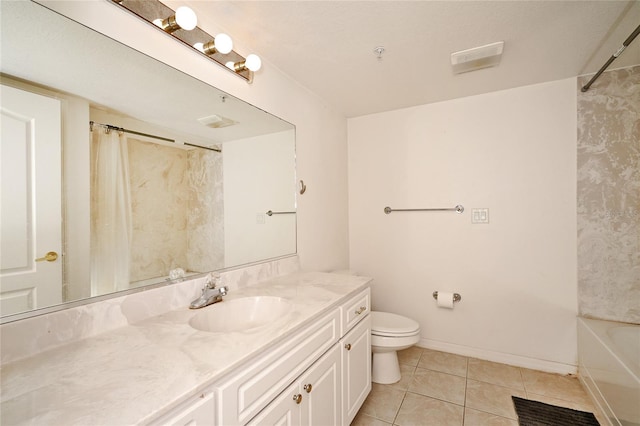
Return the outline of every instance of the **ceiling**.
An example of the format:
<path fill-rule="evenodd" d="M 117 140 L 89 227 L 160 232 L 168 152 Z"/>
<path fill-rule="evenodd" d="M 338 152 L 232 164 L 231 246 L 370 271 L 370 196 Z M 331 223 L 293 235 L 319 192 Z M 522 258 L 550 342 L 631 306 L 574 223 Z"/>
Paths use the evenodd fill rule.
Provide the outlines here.
<path fill-rule="evenodd" d="M 166 0 L 166 4 L 174 9 L 181 5 L 189 5 L 198 15 L 200 27 L 212 34 L 227 32 L 235 41 L 235 50 L 245 55 L 254 51 L 263 58 L 263 67 L 276 67 L 320 97 L 347 117 L 353 117 L 592 73 L 596 72 L 640 23 L 640 1 L 526 1 L 241 1 Z M 506 42 L 500 66 L 457 75 L 451 72 L 450 53 L 498 41 Z M 609 68 L 640 64 L 640 36 Z M 379 61 L 373 51 L 379 45 L 386 50 Z M 258 70 L 253 84 L 261 84 Z"/>

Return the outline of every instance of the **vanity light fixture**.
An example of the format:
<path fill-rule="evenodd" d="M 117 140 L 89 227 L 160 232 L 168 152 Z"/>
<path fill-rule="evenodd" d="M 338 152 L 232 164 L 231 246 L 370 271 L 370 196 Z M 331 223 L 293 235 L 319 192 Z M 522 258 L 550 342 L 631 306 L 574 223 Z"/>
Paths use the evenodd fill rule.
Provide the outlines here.
<path fill-rule="evenodd" d="M 168 33 L 172 33 L 179 29 L 183 29 L 189 31 L 193 30 L 197 25 L 197 17 L 194 11 L 188 7 L 184 6 L 178 8 L 174 14 L 163 20 L 161 19 L 156 19 L 152 22 Z"/>
<path fill-rule="evenodd" d="M 234 51 L 231 37 L 225 34 L 218 34 L 215 38 L 198 27 L 196 14 L 189 8 L 185 6 L 179 7 L 175 12 L 158 0 L 112 0 L 112 3 L 121 7 L 147 22 L 162 30 L 173 38 L 177 39 L 196 51 L 251 83 L 253 79 L 253 73 L 261 68 L 261 60 L 256 54 L 249 54 L 246 58 Z M 186 31 L 177 31 L 181 29 Z"/>
<path fill-rule="evenodd" d="M 245 60 L 240 62 L 233 62 L 227 63 L 227 66 L 237 72 L 243 71 L 248 69 L 255 72 L 261 68 L 261 59 L 257 55 L 253 54 L 249 54 Z"/>
<path fill-rule="evenodd" d="M 217 52 L 223 54 L 227 54 L 233 50 L 233 43 L 231 37 L 224 33 L 220 33 L 212 40 L 204 44 L 199 42 L 194 44 L 195 48 L 207 55 L 212 55 Z"/>

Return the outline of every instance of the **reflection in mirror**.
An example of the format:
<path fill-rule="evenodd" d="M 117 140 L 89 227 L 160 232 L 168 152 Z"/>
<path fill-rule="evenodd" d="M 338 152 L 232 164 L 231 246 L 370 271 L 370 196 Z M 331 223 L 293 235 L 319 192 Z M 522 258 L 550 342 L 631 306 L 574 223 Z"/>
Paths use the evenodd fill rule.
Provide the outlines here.
<path fill-rule="evenodd" d="M 66 303 L 161 283 L 175 278 L 222 269 L 295 253 L 295 130 L 290 124 L 32 2 L 1 2 L 1 154 L 2 168 L 0 312 L 5 322 L 64 307 Z M 267 215 L 268 211 L 286 211 L 294 214 Z"/>

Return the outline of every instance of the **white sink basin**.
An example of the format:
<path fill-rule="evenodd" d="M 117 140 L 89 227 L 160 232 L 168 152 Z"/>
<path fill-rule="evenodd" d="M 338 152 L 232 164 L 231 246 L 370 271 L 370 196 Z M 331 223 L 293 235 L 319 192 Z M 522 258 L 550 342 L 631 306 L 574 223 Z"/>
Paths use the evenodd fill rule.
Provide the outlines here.
<path fill-rule="evenodd" d="M 291 306 L 289 301 L 280 297 L 266 296 L 256 296 L 223 301 L 203 308 L 190 319 L 189 325 L 198 330 L 210 332 L 229 332 L 250 330 L 267 325 L 289 313 Z"/>

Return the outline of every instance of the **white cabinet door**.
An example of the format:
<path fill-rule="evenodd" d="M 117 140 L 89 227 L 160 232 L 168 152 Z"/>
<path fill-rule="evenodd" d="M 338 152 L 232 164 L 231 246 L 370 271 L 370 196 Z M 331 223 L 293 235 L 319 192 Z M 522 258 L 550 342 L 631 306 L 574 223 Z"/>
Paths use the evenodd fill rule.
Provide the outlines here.
<path fill-rule="evenodd" d="M 341 353 L 339 345 L 334 345 L 327 353 L 304 373 L 299 380 L 302 391 L 302 401 L 300 405 L 302 412 L 302 424 L 313 426 L 339 425 L 342 419 L 341 364 Z"/>
<path fill-rule="evenodd" d="M 274 400 L 261 411 L 256 417 L 251 420 L 248 424 L 257 426 L 266 425 L 289 426 L 300 425 L 301 412 L 300 411 L 300 406 L 303 397 L 300 392 L 300 382 L 295 382 L 287 388 Z"/>
<path fill-rule="evenodd" d="M 343 381 L 343 402 L 345 405 L 342 410 L 344 416 L 342 424 L 347 425 L 351 423 L 369 393 L 371 389 L 371 316 L 367 315 L 362 321 L 347 334 L 343 338 L 340 343 L 342 351 Z"/>

